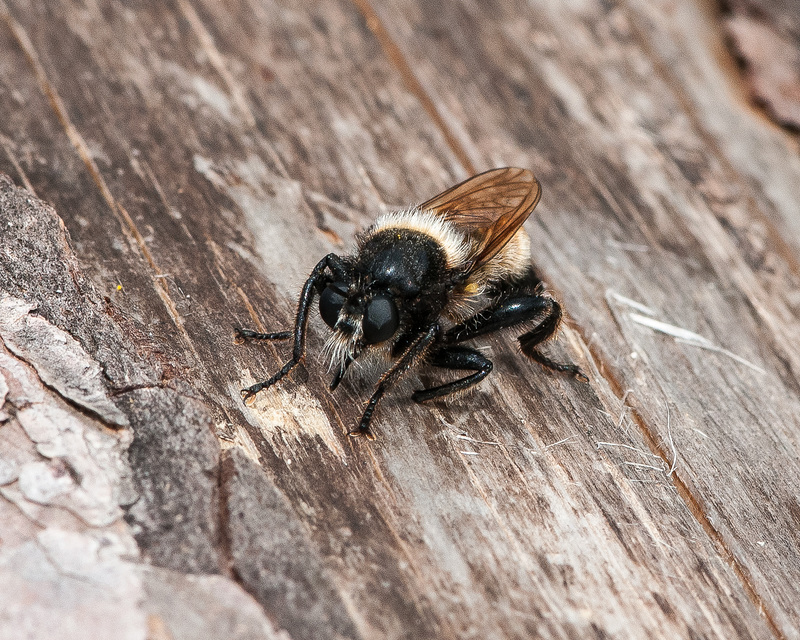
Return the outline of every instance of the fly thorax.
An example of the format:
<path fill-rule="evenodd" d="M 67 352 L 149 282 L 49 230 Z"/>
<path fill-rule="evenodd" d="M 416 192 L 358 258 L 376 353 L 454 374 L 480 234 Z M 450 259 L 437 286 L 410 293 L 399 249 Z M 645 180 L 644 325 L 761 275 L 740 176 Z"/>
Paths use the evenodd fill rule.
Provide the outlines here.
<path fill-rule="evenodd" d="M 416 296 L 428 289 L 441 279 L 443 272 L 448 268 L 445 250 L 436 239 L 419 231 L 400 228 L 384 228 L 370 236 L 363 244 L 357 268 L 361 271 L 373 286 L 393 291 L 402 297 Z"/>

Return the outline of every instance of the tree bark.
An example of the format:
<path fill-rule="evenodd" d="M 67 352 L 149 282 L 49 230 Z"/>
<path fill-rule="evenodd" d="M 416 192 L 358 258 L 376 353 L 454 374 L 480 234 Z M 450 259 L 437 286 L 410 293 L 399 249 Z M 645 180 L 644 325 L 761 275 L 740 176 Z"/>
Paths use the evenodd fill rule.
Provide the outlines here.
<path fill-rule="evenodd" d="M 800 638 L 800 312 L 800 165 L 796 133 L 776 127 L 753 102 L 724 43 L 734 19 L 698 2 L 413 2 L 173 1 L 146 4 L 0 1 L 0 144 L 0 282 L 0 638 Z M 495 371 L 470 395 L 421 407 L 410 401 L 410 391 L 444 379 L 437 371 L 418 366 L 381 402 L 373 420 L 377 441 L 348 438 L 377 379 L 368 372 L 347 378 L 333 394 L 321 352 L 327 329 L 317 316 L 309 324 L 309 356 L 293 375 L 244 405 L 239 389 L 271 376 L 290 355 L 287 343 L 236 345 L 233 326 L 275 331 L 291 328 L 301 284 L 321 256 L 350 251 L 357 232 L 381 213 L 425 200 L 469 175 L 496 166 L 530 167 L 543 185 L 543 199 L 526 227 L 532 238 L 533 263 L 569 316 L 547 354 L 578 363 L 591 377 L 588 385 L 540 368 L 517 352 L 514 333 L 475 342 L 491 353 Z M 778 9 L 763 16 L 796 54 L 800 48 Z"/>

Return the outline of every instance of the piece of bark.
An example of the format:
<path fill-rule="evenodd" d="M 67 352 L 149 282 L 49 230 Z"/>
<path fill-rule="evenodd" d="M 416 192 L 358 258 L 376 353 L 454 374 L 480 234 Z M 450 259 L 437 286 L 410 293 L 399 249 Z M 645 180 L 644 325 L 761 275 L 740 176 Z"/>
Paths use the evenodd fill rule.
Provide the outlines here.
<path fill-rule="evenodd" d="M 112 379 L 101 374 L 99 363 L 68 333 L 46 319 L 45 314 L 69 326 L 81 310 L 73 333 L 106 359 L 104 372 L 133 372 L 143 381 L 156 375 L 146 362 L 130 361 L 136 347 L 126 341 L 122 328 L 102 313 L 103 307 L 78 267 L 63 225 L 52 209 L 0 175 L 0 215 L 5 230 L 0 239 L 2 261 L 0 303 L 0 589 L 3 595 L 0 638 L 173 638 L 289 638 L 277 630 L 239 584 L 224 576 L 190 576 L 147 567 L 136 540 L 157 538 L 147 549 L 163 565 L 175 565 L 186 571 L 227 571 L 227 565 L 219 560 L 220 542 L 213 532 L 219 525 L 216 468 L 220 451 L 207 415 L 197 401 L 167 389 L 139 389 L 111 397 Z M 122 520 L 125 507 L 140 518 L 131 528 Z M 128 450 L 133 439 L 133 464 L 145 457 L 149 464 L 129 467 Z M 45 290 L 48 281 L 64 286 L 59 292 Z M 9 290 L 26 296 L 28 301 L 9 295 Z M 130 424 L 118 405 L 133 416 Z"/>
<path fill-rule="evenodd" d="M 15 188 L 8 176 L 0 175 L 0 246 L 3 252 L 3 267 L 0 271 L 0 291 L 27 301 L 37 313 L 75 338 L 90 355 L 98 360 L 104 374 L 118 387 L 153 384 L 159 379 L 157 361 L 152 360 L 146 370 L 129 350 L 133 346 L 125 343 L 124 334 L 134 333 L 132 325 L 119 316 L 112 322 L 113 308 L 102 299 L 79 267 L 63 222 L 52 208 L 33 197 L 30 191 Z M 140 335 L 137 342 L 142 349 L 147 343 Z"/>
<path fill-rule="evenodd" d="M 136 389 L 121 395 L 119 399 L 129 418 L 134 435 L 128 454 L 140 499 L 127 510 L 126 520 L 134 529 L 138 543 L 146 550 L 149 560 L 159 566 L 190 573 L 214 573 L 227 571 L 226 556 L 221 554 L 220 507 L 218 491 L 220 446 L 213 432 L 214 427 L 208 410 L 195 399 L 182 396 L 173 389 Z"/>
<path fill-rule="evenodd" d="M 224 459 L 223 483 L 232 566 L 242 583 L 258 600 L 278 626 L 298 638 L 361 638 L 347 608 L 338 592 L 335 582 L 327 573 L 300 521 L 284 498 L 267 478 L 262 469 L 237 446 L 229 450 Z"/>

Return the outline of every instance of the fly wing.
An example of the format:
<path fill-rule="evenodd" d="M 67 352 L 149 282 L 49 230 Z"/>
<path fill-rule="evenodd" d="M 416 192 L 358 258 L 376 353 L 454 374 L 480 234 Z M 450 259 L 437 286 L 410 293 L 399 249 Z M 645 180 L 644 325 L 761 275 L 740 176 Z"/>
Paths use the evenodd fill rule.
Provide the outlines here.
<path fill-rule="evenodd" d="M 420 205 L 420 209 L 432 211 L 441 216 L 469 235 L 475 244 L 470 260 L 470 272 L 492 259 L 510 240 L 533 211 L 541 196 L 541 188 L 533 173 L 526 169 L 514 168 L 498 168 L 479 174 L 451 188 Z"/>

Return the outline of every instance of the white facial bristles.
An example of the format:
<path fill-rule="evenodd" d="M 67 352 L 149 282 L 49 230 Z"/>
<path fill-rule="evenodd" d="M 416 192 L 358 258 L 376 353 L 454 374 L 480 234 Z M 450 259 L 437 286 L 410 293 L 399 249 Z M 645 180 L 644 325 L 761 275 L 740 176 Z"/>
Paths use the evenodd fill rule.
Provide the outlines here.
<path fill-rule="evenodd" d="M 441 245 L 445 253 L 448 268 L 460 266 L 467 260 L 470 253 L 471 245 L 467 237 L 452 224 L 438 214 L 414 207 L 408 210 L 389 213 L 379 217 L 369 231 L 371 233 L 394 228 L 407 229 L 428 235 Z"/>
<path fill-rule="evenodd" d="M 360 330 L 352 334 L 346 334 L 342 331 L 334 330 L 327 337 L 322 353 L 323 358 L 329 360 L 329 370 L 344 368 L 347 361 L 355 359 L 357 342 L 361 334 Z"/>

